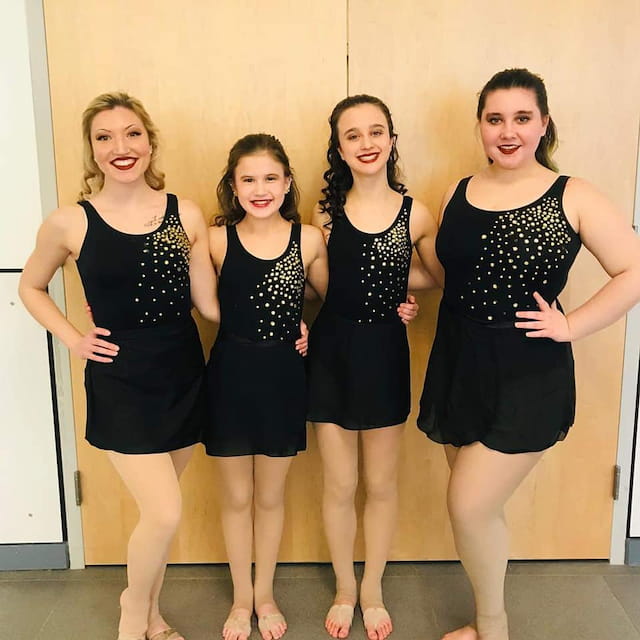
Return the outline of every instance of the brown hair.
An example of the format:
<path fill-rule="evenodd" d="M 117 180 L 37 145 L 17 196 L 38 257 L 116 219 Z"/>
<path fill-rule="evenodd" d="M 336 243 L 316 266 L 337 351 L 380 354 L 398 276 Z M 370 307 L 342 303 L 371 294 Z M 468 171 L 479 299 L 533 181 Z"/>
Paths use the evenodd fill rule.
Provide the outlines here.
<path fill-rule="evenodd" d="M 325 197 L 319 201 L 321 211 L 326 212 L 331 218 L 342 215 L 347 193 L 353 185 L 353 177 L 347 164 L 339 154 L 339 141 L 338 122 L 341 115 L 349 108 L 363 104 L 370 104 L 379 107 L 386 119 L 390 136 L 394 141 L 386 166 L 388 183 L 391 188 L 401 194 L 406 193 L 407 189 L 400 179 L 401 175 L 398 166 L 398 154 L 395 142 L 397 135 L 394 129 L 390 111 L 386 104 L 379 98 L 365 94 L 359 94 L 342 99 L 334 108 L 329 118 L 330 130 L 330 136 L 327 153 L 329 168 L 323 176 L 328 185 L 321 190 Z"/>
<path fill-rule="evenodd" d="M 262 152 L 266 152 L 277 162 L 282 165 L 285 177 L 289 177 L 291 181 L 289 190 L 285 195 L 283 203 L 280 208 L 280 213 L 283 218 L 295 222 L 300 222 L 300 216 L 298 211 L 299 199 L 299 193 L 288 157 L 280 141 L 272 135 L 263 133 L 247 135 L 237 141 L 230 150 L 227 164 L 216 190 L 220 212 L 213 221 L 216 226 L 233 225 L 243 219 L 246 213 L 240 205 L 232 187 L 235 171 L 240 160 L 244 157 Z"/>
<path fill-rule="evenodd" d="M 91 126 L 96 115 L 103 111 L 110 110 L 116 107 L 123 107 L 135 113 L 140 119 L 148 135 L 149 141 L 152 148 L 150 162 L 144 174 L 145 180 L 150 187 L 155 190 L 162 190 L 165 184 L 164 175 L 156 166 L 156 158 L 158 146 L 158 131 L 145 108 L 139 100 L 123 92 L 110 92 L 99 95 L 91 101 L 83 113 L 82 120 L 83 154 L 83 161 L 84 171 L 82 181 L 82 189 L 78 198 L 82 200 L 93 193 L 98 192 L 104 186 L 104 175 L 95 162 L 91 139 Z"/>

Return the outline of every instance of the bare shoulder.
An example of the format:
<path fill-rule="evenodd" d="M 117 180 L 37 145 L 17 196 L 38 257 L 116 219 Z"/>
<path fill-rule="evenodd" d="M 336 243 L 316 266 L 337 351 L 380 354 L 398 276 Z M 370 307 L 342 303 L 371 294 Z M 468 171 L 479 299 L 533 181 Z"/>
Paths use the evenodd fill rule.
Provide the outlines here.
<path fill-rule="evenodd" d="M 450 184 L 447 188 L 445 192 L 442 201 L 443 208 L 450 201 L 455 191 L 460 183 L 462 179 Z"/>
<path fill-rule="evenodd" d="M 563 203 L 566 214 L 577 230 L 589 219 L 596 219 L 603 222 L 611 216 L 626 217 L 617 205 L 597 187 L 588 181 L 577 177 L 571 177 L 567 182 L 563 198 Z"/>
<path fill-rule="evenodd" d="M 579 203 L 583 201 L 587 201 L 593 198 L 607 198 L 596 186 L 584 179 L 579 177 L 570 177 L 565 188 L 565 201 Z"/>
<path fill-rule="evenodd" d="M 56 209 L 45 219 L 44 224 L 62 230 L 71 230 L 74 226 L 86 224 L 86 217 L 83 208 L 77 204 L 72 205 L 63 205 Z"/>
<path fill-rule="evenodd" d="M 424 203 L 414 199 L 413 202 L 411 212 L 410 224 L 412 231 L 412 236 L 415 240 L 426 235 L 433 235 L 437 229 L 436 221 L 429 209 Z"/>
<path fill-rule="evenodd" d="M 411 210 L 411 215 L 422 219 L 426 218 L 433 219 L 433 218 L 427 206 L 419 200 L 413 199 L 413 202 Z"/>
<path fill-rule="evenodd" d="M 313 246 L 321 244 L 324 242 L 322 231 L 318 227 L 311 224 L 301 224 L 301 242 Z"/>
<path fill-rule="evenodd" d="M 226 226 L 208 226 L 209 252 L 214 261 L 214 264 L 218 270 L 226 255 L 227 245 L 227 231 Z"/>
<path fill-rule="evenodd" d="M 216 225 L 208 226 L 208 231 L 210 240 L 214 241 L 218 241 L 223 238 L 226 239 L 226 232 L 227 226 L 225 225 L 220 226 Z"/>
<path fill-rule="evenodd" d="M 178 210 L 182 220 L 193 220 L 194 222 L 199 219 L 204 219 L 203 213 L 198 205 L 194 201 L 186 199 L 178 198 Z"/>
<path fill-rule="evenodd" d="M 40 228 L 38 236 L 40 240 L 44 240 L 47 242 L 52 242 L 58 245 L 67 247 L 70 251 L 74 251 L 79 248 L 87 228 L 87 219 L 83 208 L 79 205 L 63 205 L 52 212 L 44 221 Z"/>

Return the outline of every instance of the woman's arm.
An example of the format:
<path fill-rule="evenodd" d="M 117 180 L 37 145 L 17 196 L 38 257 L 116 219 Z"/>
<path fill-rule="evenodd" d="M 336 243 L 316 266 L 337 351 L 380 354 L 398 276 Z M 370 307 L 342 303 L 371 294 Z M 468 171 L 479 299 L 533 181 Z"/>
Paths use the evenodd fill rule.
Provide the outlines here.
<path fill-rule="evenodd" d="M 179 208 L 181 220 L 191 242 L 191 253 L 189 270 L 192 302 L 201 315 L 206 319 L 215 323 L 220 323 L 220 311 L 217 294 L 217 285 L 209 250 L 209 239 L 207 227 L 200 209 L 193 201 L 180 199 Z"/>
<path fill-rule="evenodd" d="M 95 327 L 86 334 L 82 334 L 66 319 L 47 292 L 47 287 L 57 269 L 62 266 L 71 253 L 69 240 L 74 224 L 78 219 L 78 213 L 74 207 L 63 207 L 51 214 L 42 225 L 37 235 L 36 246 L 25 266 L 20 279 L 19 294 L 26 308 L 37 321 L 58 338 L 78 357 L 101 362 L 112 362 L 120 347 L 97 337 L 110 335 L 110 331 L 104 328 Z"/>
<path fill-rule="evenodd" d="M 319 229 L 314 226 L 308 225 L 302 225 L 301 234 L 302 255 L 305 267 L 307 281 L 315 293 L 323 300 L 325 299 L 328 282 L 328 264 L 326 247 L 323 235 Z"/>
<path fill-rule="evenodd" d="M 412 257 L 409 279 L 409 290 L 428 289 L 438 287 L 442 288 L 444 284 L 444 272 L 435 252 L 435 241 L 438 229 L 438 224 L 426 206 L 420 202 L 414 200 L 411 217 L 411 235 L 419 261 Z M 456 186 L 449 188 L 441 204 L 439 219 L 441 219 L 444 209 L 448 203 Z"/>

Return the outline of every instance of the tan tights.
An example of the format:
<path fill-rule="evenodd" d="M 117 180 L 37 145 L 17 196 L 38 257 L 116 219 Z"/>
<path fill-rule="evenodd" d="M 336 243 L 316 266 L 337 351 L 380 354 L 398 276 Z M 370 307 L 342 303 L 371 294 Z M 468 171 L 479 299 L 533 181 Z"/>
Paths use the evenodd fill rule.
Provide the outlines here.
<path fill-rule="evenodd" d="M 470 580 L 475 598 L 476 610 L 475 629 L 467 627 L 445 635 L 446 640 L 509 640 L 504 600 L 504 582 L 508 558 L 508 532 L 504 514 L 504 507 L 507 501 L 542 456 L 542 452 L 517 454 L 505 454 L 490 449 L 479 442 L 457 449 L 451 446 L 445 447 L 451 472 L 448 490 L 448 507 L 458 554 Z"/>
<path fill-rule="evenodd" d="M 150 636 L 168 626 L 159 613 L 159 596 L 163 582 L 170 545 L 180 522 L 182 504 L 179 479 L 193 452 L 193 446 L 167 453 L 133 455 L 109 452 L 109 458 L 136 502 L 139 512 L 139 520 L 129 539 L 127 559 L 127 571 L 128 585 L 121 597 L 121 614 L 119 629 L 122 638 L 141 637 L 146 631 Z"/>
<path fill-rule="evenodd" d="M 222 522 L 234 591 L 233 609 L 253 610 L 255 604 L 256 611 L 266 604 L 274 604 L 273 583 L 278 553 L 282 535 L 284 519 L 284 500 L 286 479 L 293 457 L 252 456 L 220 457 L 217 461 L 222 483 L 223 500 L 222 511 Z M 252 547 L 255 543 L 255 584 L 251 578 Z"/>
<path fill-rule="evenodd" d="M 323 423 L 316 425 L 316 433 L 323 465 L 323 512 L 326 535 L 336 578 L 336 604 L 356 604 L 357 590 L 354 569 L 354 549 L 357 521 L 354 499 L 358 482 L 358 439 L 360 435 L 366 493 L 364 510 L 365 566 L 360 592 L 361 608 L 381 606 L 383 601 L 381 582 L 396 526 L 398 502 L 397 479 L 398 460 L 404 425 L 400 425 L 361 431 L 351 431 L 334 424 Z"/>

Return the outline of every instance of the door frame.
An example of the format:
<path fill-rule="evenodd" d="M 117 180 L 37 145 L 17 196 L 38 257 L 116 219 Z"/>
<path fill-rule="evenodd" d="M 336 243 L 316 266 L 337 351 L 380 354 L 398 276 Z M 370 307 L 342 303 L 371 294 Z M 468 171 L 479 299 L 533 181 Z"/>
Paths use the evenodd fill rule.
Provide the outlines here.
<path fill-rule="evenodd" d="M 52 126 L 52 119 L 43 3 L 39 0 L 24 0 L 27 22 L 34 116 L 40 185 L 41 209 L 43 218 L 58 207 L 58 200 Z M 83 539 L 80 506 L 76 504 L 75 473 L 77 469 L 77 461 L 69 352 L 59 340 L 52 338 L 53 374 L 57 404 L 61 458 L 60 462 L 63 491 L 64 514 L 70 569 L 85 568 Z M 64 314 L 66 307 L 62 272 L 60 268 L 49 285 L 49 294 Z"/>
<path fill-rule="evenodd" d="M 638 399 L 638 380 L 640 364 L 640 304 L 628 313 L 626 327 L 618 444 L 617 463 L 620 470 L 619 497 L 614 503 L 611 540 L 610 564 L 626 564 L 626 547 L 631 505 L 631 496 L 634 434 L 637 428 L 636 421 L 636 411 Z M 640 229 L 640 131 L 639 129 L 636 171 L 636 182 L 633 223 L 637 234 Z"/>

